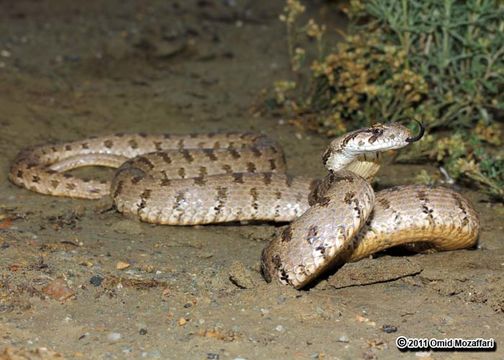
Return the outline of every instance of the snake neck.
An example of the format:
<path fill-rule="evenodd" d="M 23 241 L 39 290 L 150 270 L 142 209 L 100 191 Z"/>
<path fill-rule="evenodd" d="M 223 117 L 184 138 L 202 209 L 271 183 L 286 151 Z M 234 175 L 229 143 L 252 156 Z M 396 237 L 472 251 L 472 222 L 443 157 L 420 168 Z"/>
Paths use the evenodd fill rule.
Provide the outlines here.
<path fill-rule="evenodd" d="M 340 148 L 336 151 L 330 148 L 326 151 L 327 157 L 324 157 L 324 162 L 325 166 L 329 171 L 334 173 L 346 170 L 350 171 L 362 177 L 368 181 L 372 180 L 380 168 L 380 161 L 381 157 L 379 152 L 373 152 L 363 153 L 360 151 L 354 151 L 349 148 Z"/>

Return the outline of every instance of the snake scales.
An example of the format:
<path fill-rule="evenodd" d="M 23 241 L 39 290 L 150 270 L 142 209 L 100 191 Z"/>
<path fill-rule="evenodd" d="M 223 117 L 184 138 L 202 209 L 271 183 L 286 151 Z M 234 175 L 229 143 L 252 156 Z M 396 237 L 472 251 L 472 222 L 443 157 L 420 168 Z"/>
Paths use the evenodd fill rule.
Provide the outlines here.
<path fill-rule="evenodd" d="M 293 222 L 266 246 L 261 257 L 263 275 L 268 282 L 274 278 L 300 289 L 336 264 L 358 260 L 390 247 L 405 244 L 421 249 L 452 250 L 470 247 L 477 242 L 479 227 L 478 216 L 469 202 L 458 193 L 443 187 L 434 188 L 418 185 L 396 187 L 374 193 L 368 182 L 378 170 L 379 152 L 403 147 L 420 138 L 424 131 L 414 138 L 406 127 L 393 123 L 356 130 L 332 141 L 322 159 L 329 173 L 323 180 L 286 175 L 285 159 L 280 147 L 265 136 L 251 133 L 230 133 L 174 135 L 119 134 L 54 145 L 44 145 L 20 151 L 10 169 L 9 178 L 13 183 L 43 194 L 92 199 L 100 198 L 110 194 L 118 211 L 151 223 L 178 225 L 204 224 L 234 221 L 257 220 Z M 78 178 L 66 172 L 74 168 L 97 165 L 118 168 L 112 182 Z"/>

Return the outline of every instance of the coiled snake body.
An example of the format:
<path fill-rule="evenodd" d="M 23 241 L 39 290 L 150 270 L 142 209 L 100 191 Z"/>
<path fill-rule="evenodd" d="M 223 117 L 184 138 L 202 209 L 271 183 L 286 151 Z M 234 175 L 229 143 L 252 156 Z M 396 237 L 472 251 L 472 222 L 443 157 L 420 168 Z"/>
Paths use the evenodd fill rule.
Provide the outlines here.
<path fill-rule="evenodd" d="M 273 277 L 300 289 L 335 264 L 362 259 L 378 251 L 397 245 L 414 243 L 419 249 L 452 250 L 470 247 L 477 242 L 479 227 L 478 216 L 469 202 L 458 193 L 444 187 L 401 186 L 374 193 L 368 182 L 378 170 L 379 152 L 403 147 L 422 136 L 412 137 L 408 129 L 398 124 L 377 124 L 372 127 L 353 131 L 333 141 L 322 158 L 329 173 L 323 180 L 285 175 L 285 160 L 281 148 L 263 135 L 248 133 L 231 133 L 176 135 L 119 134 L 56 145 L 45 145 L 21 151 L 10 168 L 9 179 L 16 184 L 37 192 L 51 195 L 93 199 L 111 195 L 118 211 L 151 223 L 178 225 L 204 224 L 234 221 L 257 220 L 284 222 L 293 221 L 263 249 L 261 260 L 263 275 L 269 282 Z M 112 182 L 80 179 L 65 172 L 78 167 L 96 165 L 118 168 Z"/>

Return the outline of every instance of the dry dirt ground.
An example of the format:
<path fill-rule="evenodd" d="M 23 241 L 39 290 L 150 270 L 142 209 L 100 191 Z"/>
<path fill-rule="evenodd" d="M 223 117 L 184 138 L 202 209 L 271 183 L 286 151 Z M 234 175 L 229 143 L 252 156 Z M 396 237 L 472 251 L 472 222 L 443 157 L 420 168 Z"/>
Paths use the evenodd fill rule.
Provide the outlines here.
<path fill-rule="evenodd" d="M 503 358 L 504 336 L 504 279 L 503 206 L 490 203 L 478 192 L 460 188 L 481 213 L 482 229 L 479 249 L 417 256 L 386 256 L 346 266 L 310 290 L 302 291 L 265 283 L 258 272 L 260 251 L 280 227 L 269 224 L 186 227 L 153 226 L 126 219 L 114 211 L 105 212 L 101 202 L 49 197 L 18 188 L 7 181 L 8 164 L 23 146 L 117 132 L 185 132 L 227 130 L 253 130 L 267 133 L 284 145 L 291 173 L 321 176 L 324 172 L 319 159 L 328 139 L 301 134 L 275 117 L 252 117 L 250 108 L 263 88 L 288 75 L 283 24 L 277 20 L 283 1 L 124 1 L 4 0 L 0 2 L 0 213 L 0 350 L 4 359 L 15 359 L 14 354 L 39 349 L 31 358 L 59 358 L 56 354 L 43 353 L 43 347 L 69 358 L 96 359 L 417 359 Z M 398 352 L 394 341 L 398 335 L 420 338 L 496 338 L 497 352 Z M 421 167 L 386 165 L 380 175 L 380 187 L 412 182 Z M 326 5 L 317 3 L 308 10 L 340 27 L 345 25 Z M 92 171 L 93 175 L 110 176 L 111 172 Z"/>

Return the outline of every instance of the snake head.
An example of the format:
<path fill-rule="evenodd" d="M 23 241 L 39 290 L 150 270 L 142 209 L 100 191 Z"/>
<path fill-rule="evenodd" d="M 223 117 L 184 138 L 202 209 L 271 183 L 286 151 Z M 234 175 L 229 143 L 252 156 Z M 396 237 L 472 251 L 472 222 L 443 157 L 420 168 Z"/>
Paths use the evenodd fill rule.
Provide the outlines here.
<path fill-rule="evenodd" d="M 385 124 L 378 123 L 370 127 L 356 130 L 340 137 L 336 139 L 330 145 L 336 150 L 335 146 L 344 151 L 355 153 L 378 152 L 402 148 L 412 142 L 419 140 L 424 135 L 424 128 L 419 122 L 420 130 L 418 135 L 412 135 L 411 130 L 398 122 Z"/>
<path fill-rule="evenodd" d="M 330 170 L 337 171 L 346 167 L 351 163 L 357 160 L 359 156 L 364 155 L 364 156 L 386 151 L 391 150 L 399 149 L 406 146 L 412 142 L 417 141 L 424 135 L 424 127 L 419 123 L 420 129 L 419 134 L 413 135 L 410 129 L 398 122 L 385 124 L 378 123 L 370 127 L 356 130 L 346 134 L 333 140 L 326 151 L 323 156 L 324 165 Z"/>
<path fill-rule="evenodd" d="M 399 123 L 380 124 L 380 123 L 374 125 L 370 128 L 365 129 L 361 129 L 363 137 L 364 145 L 361 140 L 357 143 L 357 147 L 362 147 L 365 152 L 370 151 L 374 151 L 379 152 L 398 149 L 408 145 L 419 140 L 423 137 L 425 130 L 424 126 L 419 121 L 413 120 L 419 125 L 419 134 L 413 135 L 410 129 Z M 366 140 L 369 145 L 366 145 Z M 366 133 L 368 135 L 366 139 Z M 362 137 L 358 135 L 357 137 Z"/>

